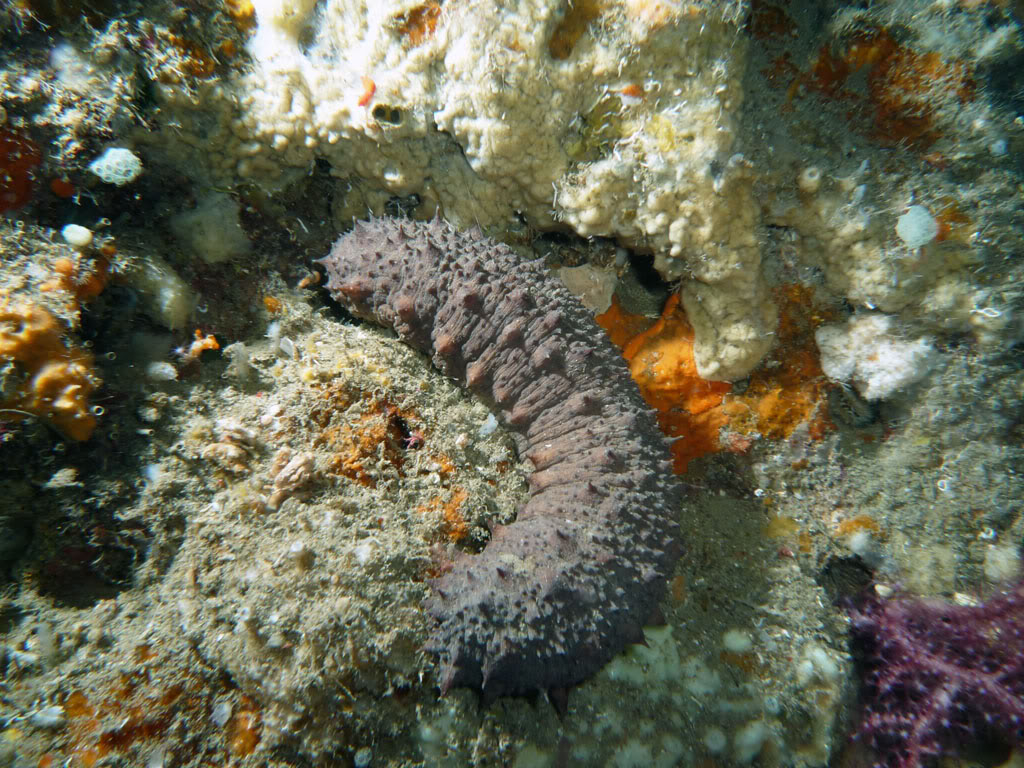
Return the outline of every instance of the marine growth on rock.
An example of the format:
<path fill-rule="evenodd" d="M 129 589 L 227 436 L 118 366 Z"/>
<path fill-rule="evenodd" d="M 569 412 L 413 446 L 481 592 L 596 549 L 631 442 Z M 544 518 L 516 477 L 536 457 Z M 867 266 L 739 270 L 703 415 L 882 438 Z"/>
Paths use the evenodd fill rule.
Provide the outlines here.
<path fill-rule="evenodd" d="M 1019 747 L 1024 746 L 1024 582 L 978 606 L 958 606 L 940 601 L 870 598 L 850 612 L 854 650 L 861 657 L 865 683 L 865 713 L 859 732 L 878 753 L 881 765 L 902 768 L 930 765 L 940 755 L 960 752 L 967 744 L 996 740 Z"/>
<path fill-rule="evenodd" d="M 547 690 L 557 694 L 591 676 L 627 644 L 643 639 L 642 624 L 650 619 L 679 554 L 677 517 L 682 503 L 681 485 L 671 476 L 668 449 L 623 360 L 580 303 L 537 262 L 524 262 L 507 247 L 475 232 L 459 232 L 439 219 L 426 223 L 384 218 L 357 224 L 323 260 L 332 296 L 356 315 L 393 328 L 406 343 L 431 355 L 436 366 L 487 402 L 515 434 L 519 449 L 536 467 L 529 480 L 530 495 L 511 526 L 496 526 L 482 554 L 459 553 L 448 571 L 435 580 L 427 609 L 436 622 L 426 648 L 440 656 L 442 693 L 455 686 L 479 689 L 486 700 Z"/>

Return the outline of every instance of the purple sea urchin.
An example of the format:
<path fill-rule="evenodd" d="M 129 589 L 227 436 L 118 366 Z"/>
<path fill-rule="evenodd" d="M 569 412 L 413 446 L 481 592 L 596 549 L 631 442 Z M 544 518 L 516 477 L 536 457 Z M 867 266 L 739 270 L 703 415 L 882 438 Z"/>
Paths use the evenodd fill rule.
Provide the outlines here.
<path fill-rule="evenodd" d="M 519 510 L 515 524 L 497 527 L 480 555 L 460 554 L 449 571 L 436 580 L 427 609 L 437 623 L 426 647 L 440 656 L 442 692 L 456 685 L 480 689 L 485 699 L 545 690 L 560 692 L 592 675 L 627 644 L 643 639 L 642 625 L 654 612 L 679 553 L 677 516 L 682 502 L 681 486 L 671 473 L 666 442 L 633 382 L 623 359 L 585 309 L 540 263 L 523 262 L 508 248 L 475 232 L 461 233 L 439 219 L 426 223 L 384 218 L 357 224 L 323 260 L 332 296 L 356 315 L 391 327 L 410 345 L 431 355 L 436 366 L 488 402 L 516 435 L 520 451 L 534 463 L 529 499 Z"/>

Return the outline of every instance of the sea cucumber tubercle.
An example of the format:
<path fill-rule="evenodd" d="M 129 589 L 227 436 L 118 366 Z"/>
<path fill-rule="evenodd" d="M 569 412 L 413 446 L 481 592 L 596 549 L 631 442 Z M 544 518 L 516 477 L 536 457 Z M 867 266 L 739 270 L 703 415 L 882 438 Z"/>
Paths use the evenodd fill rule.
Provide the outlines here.
<path fill-rule="evenodd" d="M 409 345 L 432 356 L 435 366 L 486 401 L 514 434 L 522 451 L 535 467 L 529 478 L 529 497 L 512 525 L 496 527 L 481 554 L 459 553 L 451 569 L 435 580 L 425 607 L 435 622 L 426 649 L 439 655 L 441 692 L 459 686 L 479 689 L 485 698 L 564 690 L 592 676 L 626 645 L 643 639 L 641 625 L 651 617 L 680 552 L 677 517 L 682 507 L 681 485 L 671 473 L 665 440 L 629 375 L 626 364 L 584 308 L 540 263 L 522 261 L 508 247 L 473 232 L 459 232 L 438 218 L 429 223 L 383 218 L 361 223 L 338 240 L 324 260 L 330 295 L 355 315 L 392 328 Z"/>

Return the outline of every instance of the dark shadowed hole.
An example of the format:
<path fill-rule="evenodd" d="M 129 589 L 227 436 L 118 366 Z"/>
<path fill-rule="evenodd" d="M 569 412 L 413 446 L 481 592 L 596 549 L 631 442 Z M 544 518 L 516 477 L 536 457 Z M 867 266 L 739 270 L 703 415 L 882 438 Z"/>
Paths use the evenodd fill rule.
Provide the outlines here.
<path fill-rule="evenodd" d="M 825 590 L 833 604 L 845 603 L 854 600 L 871 586 L 873 579 L 872 570 L 857 556 L 848 557 L 833 557 L 828 560 L 818 575 L 817 582 Z"/>
<path fill-rule="evenodd" d="M 38 556 L 36 570 L 40 592 L 51 597 L 57 603 L 76 608 L 87 608 L 102 600 L 112 598 L 131 586 L 134 574 L 146 557 L 150 535 L 148 531 L 140 525 L 115 520 L 103 514 L 83 524 L 66 528 L 58 539 L 51 542 L 46 551 Z"/>
<path fill-rule="evenodd" d="M 667 292 L 670 284 L 664 280 L 656 270 L 654 266 L 654 255 L 652 254 L 630 252 L 629 257 L 632 268 L 640 285 L 652 293 Z"/>

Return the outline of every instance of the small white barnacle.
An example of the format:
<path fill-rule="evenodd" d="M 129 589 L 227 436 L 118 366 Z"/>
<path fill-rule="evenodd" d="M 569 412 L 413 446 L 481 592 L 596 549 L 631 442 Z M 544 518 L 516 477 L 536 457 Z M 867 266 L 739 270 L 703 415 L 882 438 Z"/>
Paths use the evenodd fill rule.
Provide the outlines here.
<path fill-rule="evenodd" d="M 822 178 L 821 170 L 815 166 L 808 166 L 801 171 L 797 180 L 797 185 L 800 192 L 805 195 L 814 195 L 819 191 Z"/>

